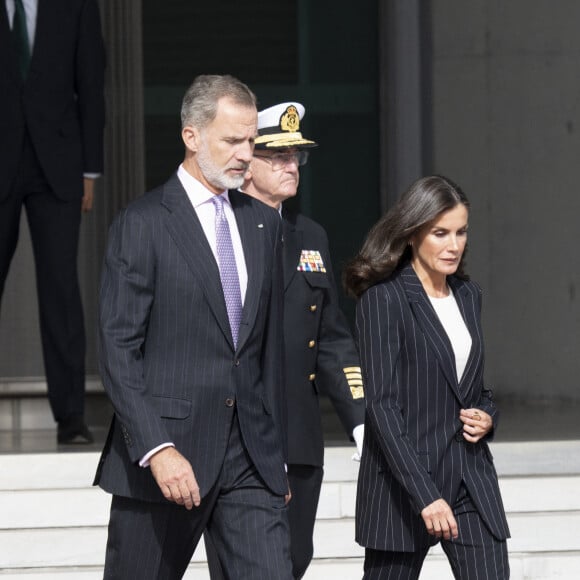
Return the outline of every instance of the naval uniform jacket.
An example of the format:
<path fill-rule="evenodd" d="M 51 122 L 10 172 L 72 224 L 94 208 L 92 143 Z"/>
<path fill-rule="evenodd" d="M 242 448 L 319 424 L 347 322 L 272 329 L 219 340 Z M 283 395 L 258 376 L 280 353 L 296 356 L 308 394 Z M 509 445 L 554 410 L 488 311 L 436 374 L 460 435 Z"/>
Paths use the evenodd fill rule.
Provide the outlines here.
<path fill-rule="evenodd" d="M 196 213 L 176 174 L 164 185 L 132 202 L 116 219 L 111 227 L 100 292 L 100 347 L 102 380 L 116 412 L 94 482 L 112 494 L 143 500 L 166 502 L 149 469 L 139 467 L 139 460 L 155 447 L 171 441 L 191 464 L 203 497 L 213 487 L 222 466 L 235 413 L 249 456 L 266 485 L 278 496 L 287 493 L 285 434 L 282 319 L 281 226 L 277 211 L 234 189 L 228 193 L 240 234 L 249 277 L 236 348 L 233 343 L 218 266 Z"/>
<path fill-rule="evenodd" d="M 327 235 L 320 225 L 303 215 L 289 212 L 283 208 L 284 264 L 284 332 L 286 361 L 289 463 L 322 467 L 324 447 L 319 398 L 321 392 L 330 398 L 348 435 L 352 437 L 352 430 L 364 421 L 364 401 L 358 353 L 346 321 L 338 305 L 338 297 L 331 265 Z"/>
<path fill-rule="evenodd" d="M 441 497 L 452 507 L 463 482 L 483 521 L 497 539 L 506 539 L 509 533 L 492 456 L 485 439 L 473 444 L 463 439 L 460 409 L 478 408 L 490 414 L 495 426 L 498 414 L 489 390 L 483 388 L 483 347 L 480 317 L 482 291 L 475 283 L 450 276 L 448 282 L 472 338 L 472 347 L 462 378 L 458 383 L 453 352 L 449 339 L 412 267 L 408 263 L 386 280 L 368 289 L 358 301 L 356 315 L 356 331 L 365 385 L 366 405 L 365 441 L 359 473 L 356 510 L 356 541 L 365 547 L 390 551 L 414 551 L 437 542 L 426 530 L 420 511 Z"/>

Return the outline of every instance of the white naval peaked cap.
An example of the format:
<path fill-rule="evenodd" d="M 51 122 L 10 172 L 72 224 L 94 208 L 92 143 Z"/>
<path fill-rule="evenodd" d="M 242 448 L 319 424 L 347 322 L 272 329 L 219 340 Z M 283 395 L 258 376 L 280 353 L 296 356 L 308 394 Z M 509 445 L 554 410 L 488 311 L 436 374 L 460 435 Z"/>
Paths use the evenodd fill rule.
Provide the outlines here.
<path fill-rule="evenodd" d="M 300 131 L 300 122 L 305 113 L 305 109 L 303 105 L 297 102 L 286 102 L 268 108 L 263 110 L 258 113 L 258 136 L 255 141 L 255 145 L 256 149 L 273 149 L 296 148 L 301 149 L 314 147 L 318 146 L 316 142 L 303 137 Z"/>

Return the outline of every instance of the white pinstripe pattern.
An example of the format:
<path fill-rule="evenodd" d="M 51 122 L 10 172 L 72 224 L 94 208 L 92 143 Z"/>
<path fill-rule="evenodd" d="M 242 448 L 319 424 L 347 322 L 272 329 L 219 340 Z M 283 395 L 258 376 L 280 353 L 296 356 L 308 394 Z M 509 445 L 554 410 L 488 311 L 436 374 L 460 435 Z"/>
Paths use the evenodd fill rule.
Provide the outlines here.
<path fill-rule="evenodd" d="M 419 514 L 424 507 L 442 496 L 452 506 L 463 480 L 482 519 L 497 539 L 505 539 L 509 534 L 495 472 L 487 443 L 472 444 L 456 440 L 456 434 L 463 427 L 458 417 L 461 408 L 479 407 L 489 413 L 496 423 L 497 411 L 487 391 L 483 389 L 483 350 L 480 320 L 481 297 L 478 285 L 451 277 L 449 281 L 473 341 L 470 355 L 461 382 L 457 381 L 453 351 L 449 340 L 412 268 L 407 265 L 386 281 L 368 289 L 357 303 L 356 330 L 366 391 L 366 418 L 365 447 L 359 473 L 356 522 L 356 539 L 361 545 L 375 550 L 414 551 L 433 543 Z"/>
<path fill-rule="evenodd" d="M 162 443 L 172 442 L 192 465 L 203 501 L 214 488 L 229 449 L 230 428 L 235 415 L 257 482 L 255 487 L 281 502 L 288 488 L 284 465 L 286 458 L 286 423 L 281 330 L 282 318 L 281 226 L 277 211 L 237 191 L 228 192 L 244 249 L 248 280 L 237 346 L 233 342 L 218 267 L 195 211 L 176 175 L 163 186 L 139 198 L 118 216 L 111 227 L 103 271 L 100 299 L 100 335 L 101 375 L 116 415 L 94 481 L 116 497 L 131 498 L 143 503 L 132 513 L 157 511 L 143 506 L 169 507 L 150 472 L 138 466 L 139 459 Z M 127 559 L 143 547 L 153 559 L 153 551 L 162 549 L 154 533 L 142 545 L 140 534 L 135 534 L 132 547 L 129 538 Z M 280 578 L 288 578 L 290 565 L 289 556 L 287 570 L 280 570 Z M 279 542 L 267 543 L 272 550 L 283 549 Z M 193 511 L 187 514 L 192 521 L 196 517 Z"/>
<path fill-rule="evenodd" d="M 507 548 L 505 540 L 499 540 L 494 537 L 477 513 L 472 509 L 455 515 L 462 534 L 457 540 L 451 541 L 442 540 L 442 547 L 452 566 L 454 577 L 460 580 L 508 580 L 510 576 L 510 569 L 507 554 Z"/>
<path fill-rule="evenodd" d="M 118 419 L 112 434 L 111 449 L 106 450 L 101 482 L 112 493 L 149 500 L 162 498 L 147 470 L 126 468 L 162 442 L 173 441 L 198 472 L 202 493 L 206 493 L 217 477 L 225 451 L 233 409 L 225 404 L 226 399 L 235 398 L 245 442 L 265 482 L 276 492 L 284 494 L 287 484 L 283 466 L 285 445 L 279 444 L 286 431 L 274 427 L 284 413 L 279 390 L 283 387 L 280 327 L 282 275 L 275 254 L 279 251 L 280 221 L 276 211 L 239 192 L 229 192 L 246 255 L 249 279 L 240 327 L 238 348 L 234 348 L 218 267 L 198 219 L 178 179 L 174 176 L 165 186 L 143 196 L 118 216 L 111 229 L 101 286 L 100 317 L 101 374 Z M 272 283 L 279 287 L 279 292 L 271 294 Z"/>

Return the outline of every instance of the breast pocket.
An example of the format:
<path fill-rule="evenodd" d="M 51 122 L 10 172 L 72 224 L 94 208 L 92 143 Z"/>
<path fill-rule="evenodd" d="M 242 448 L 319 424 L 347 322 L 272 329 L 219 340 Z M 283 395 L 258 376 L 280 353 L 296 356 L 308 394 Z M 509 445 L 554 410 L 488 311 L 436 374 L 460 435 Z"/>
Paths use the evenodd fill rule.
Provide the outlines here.
<path fill-rule="evenodd" d="M 330 281 L 325 273 L 315 272 L 304 272 L 304 277 L 308 284 L 314 289 L 319 288 L 323 290 L 330 288 Z"/>

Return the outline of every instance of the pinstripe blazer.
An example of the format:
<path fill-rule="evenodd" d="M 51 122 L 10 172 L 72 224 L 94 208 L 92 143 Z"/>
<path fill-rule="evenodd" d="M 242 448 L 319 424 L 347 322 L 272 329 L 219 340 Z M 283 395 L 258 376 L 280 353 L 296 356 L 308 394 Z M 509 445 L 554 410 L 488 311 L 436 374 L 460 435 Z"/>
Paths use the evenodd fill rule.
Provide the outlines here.
<path fill-rule="evenodd" d="M 459 409 L 477 407 L 490 414 L 495 424 L 498 414 L 489 391 L 483 388 L 483 347 L 480 317 L 481 291 L 477 284 L 449 276 L 448 281 L 472 338 L 472 347 L 461 382 L 457 380 L 454 355 L 449 339 L 412 267 L 408 263 L 386 280 L 368 289 L 358 301 L 356 315 L 356 331 L 365 386 L 366 418 L 364 449 L 359 474 L 356 510 L 356 540 L 363 546 L 378 550 L 411 551 L 438 542 L 426 532 L 420 513 L 423 508 L 441 497 L 452 506 L 463 480 L 482 519 L 499 540 L 510 536 L 491 454 L 485 440 L 474 444 L 463 440 Z"/>
<path fill-rule="evenodd" d="M 138 466 L 140 458 L 162 443 L 171 442 L 191 463 L 203 496 L 212 488 L 223 462 L 233 413 L 237 409 L 241 431 L 249 453 L 262 478 L 275 494 L 287 493 L 285 469 L 285 424 L 282 355 L 282 321 L 281 226 L 277 212 L 251 197 L 232 190 L 229 195 L 241 236 L 248 273 L 248 282 L 237 349 L 234 349 L 217 263 L 196 214 L 176 174 L 165 185 L 139 198 L 122 211 L 111 227 L 100 290 L 100 338 L 101 376 L 116 413 L 94 482 L 113 494 L 153 501 L 165 501 L 149 470 Z"/>

